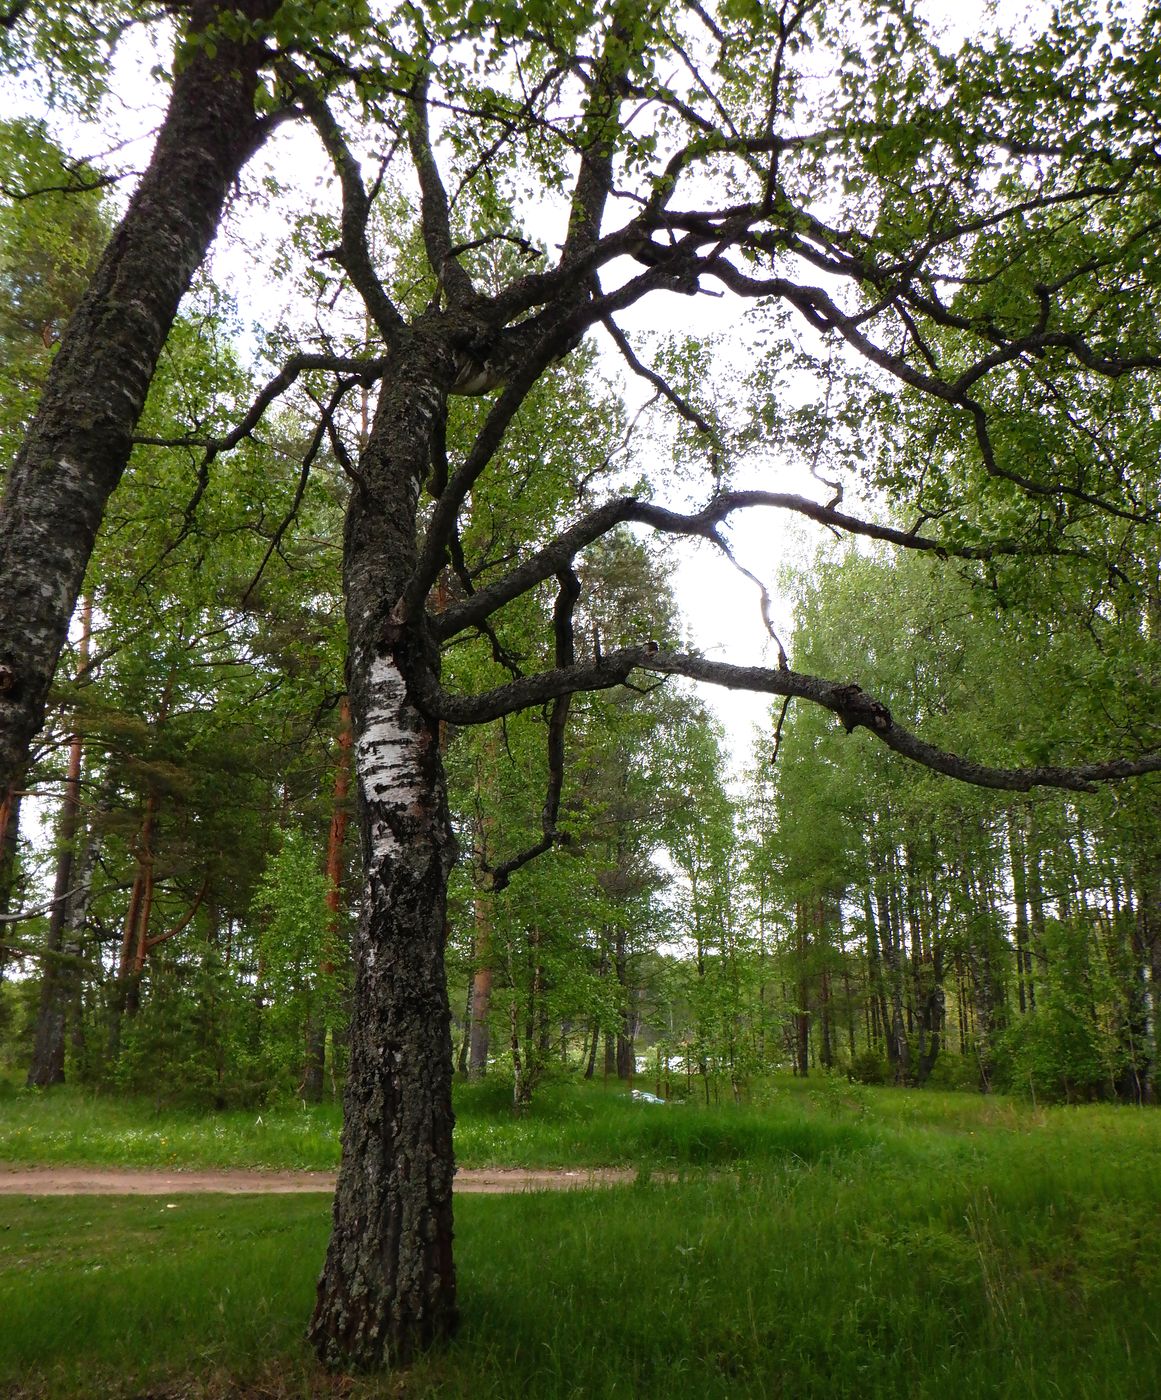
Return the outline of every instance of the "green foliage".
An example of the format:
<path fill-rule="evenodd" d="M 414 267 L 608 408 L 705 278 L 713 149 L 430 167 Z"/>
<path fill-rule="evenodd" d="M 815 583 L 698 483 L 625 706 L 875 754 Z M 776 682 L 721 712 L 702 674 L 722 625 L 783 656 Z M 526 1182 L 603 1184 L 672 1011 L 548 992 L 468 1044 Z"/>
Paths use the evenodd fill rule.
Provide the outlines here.
<path fill-rule="evenodd" d="M 1120 1039 L 1115 1011 L 1119 990 L 1115 977 L 1094 958 L 1090 930 L 1077 922 L 1052 922 L 1044 932 L 1047 972 L 1034 1010 L 1013 1022 L 1003 1034 L 998 1049 L 1000 1081 L 1012 1091 L 1049 1102 L 1080 1102 L 1117 1095 L 1117 1081 L 1125 1066 L 1126 1047 Z"/>
<path fill-rule="evenodd" d="M 15 452 L 30 421 L 62 331 L 85 290 L 111 228 L 96 170 L 68 159 L 67 153 L 52 139 L 44 123 L 0 120 L 0 301 L 0 460 L 6 464 Z"/>
<path fill-rule="evenodd" d="M 29 978 L 16 982 L 6 979 L 0 982 L 0 1072 L 26 1068 L 31 1057 L 35 1034 L 35 1019 L 39 998 L 39 981 Z"/>
<path fill-rule="evenodd" d="M 334 1025 L 341 1006 L 341 982 L 335 964 L 340 954 L 336 935 L 330 932 L 331 916 L 327 906 L 327 881 L 320 868 L 319 854 L 302 831 L 292 829 L 284 833 L 281 847 L 271 859 L 255 893 L 254 916 L 260 927 L 257 946 L 260 974 L 258 993 L 263 1002 L 261 1077 L 275 1096 L 293 1093 L 302 1078 L 309 1028 L 315 1016 Z"/>
<path fill-rule="evenodd" d="M 53 105 L 89 113 L 106 93 L 111 59 L 119 41 L 132 25 L 143 22 L 147 13 L 133 0 L 102 0 L 79 8 L 68 0 L 37 0 L 37 4 L 17 1 L 5 9 L 9 22 L 0 27 L 0 73 L 35 87 L 40 97 Z"/>
<path fill-rule="evenodd" d="M 234 1071 L 232 1051 L 244 1039 L 254 1012 L 245 991 L 229 975 L 212 945 L 207 945 L 194 957 L 178 962 L 155 958 L 142 991 L 142 1008 L 121 1030 L 119 1058 L 104 1070 L 120 1091 L 143 1095 L 157 1104 L 220 1109 L 237 1103 L 260 1101 L 267 1091 L 266 1083 L 243 1082 Z"/>
<path fill-rule="evenodd" d="M 891 1077 L 890 1066 L 881 1054 L 868 1047 L 853 1058 L 847 1067 L 848 1076 L 856 1083 L 871 1085 L 882 1085 L 888 1083 Z"/>

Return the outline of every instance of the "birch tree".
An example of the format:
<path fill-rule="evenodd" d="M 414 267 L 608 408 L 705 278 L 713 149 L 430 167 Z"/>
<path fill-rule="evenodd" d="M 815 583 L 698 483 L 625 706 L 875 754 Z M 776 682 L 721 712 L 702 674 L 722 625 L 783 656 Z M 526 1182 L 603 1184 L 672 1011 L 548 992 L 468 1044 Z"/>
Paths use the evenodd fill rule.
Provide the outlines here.
<path fill-rule="evenodd" d="M 365 13 L 360 44 L 290 43 L 245 23 L 187 51 L 157 153 L 113 249 L 172 207 L 181 211 L 170 276 L 138 333 L 111 292 L 123 252 L 111 253 L 66 337 L 29 444 L 11 472 L 0 540 L 8 612 L 0 630 L 0 789 L 32 736 L 108 487 L 121 469 L 167 310 L 205 246 L 229 183 L 268 125 L 253 110 L 262 64 L 331 160 L 341 205 L 308 225 L 317 284 L 357 295 L 361 342 L 317 326 L 239 420 L 241 435 L 302 375 L 329 376 L 318 419 L 350 481 L 344 568 L 350 695 L 364 871 L 341 1177 L 310 1337 L 329 1367 L 397 1365 L 453 1330 L 451 1050 L 443 962 L 447 881 L 454 855 L 439 727 L 483 723 L 534 706 L 546 707 L 549 774 L 536 852 L 558 843 L 570 697 L 672 675 L 813 704 L 929 770 L 997 790 L 1080 789 L 1161 769 L 1155 736 L 1126 734 L 1111 755 L 1071 732 L 1031 767 L 998 767 L 933 744 L 850 675 L 798 672 L 771 627 L 775 666 L 742 666 L 641 641 L 610 649 L 576 631 L 580 556 L 618 524 L 729 549 L 729 524 L 741 510 L 787 511 L 836 531 L 990 570 L 1024 558 L 1088 570 L 1097 596 L 1146 567 L 1158 510 L 1153 427 L 1139 418 L 1161 360 L 1155 259 L 1158 34 L 1152 17 L 1137 27 L 1093 0 L 1064 4 L 1031 39 L 981 37 L 942 48 L 911 2 L 567 4 L 523 5 L 387 5 Z M 526 401 L 589 332 L 599 333 L 674 422 L 665 435 L 695 499 L 681 498 L 661 461 L 645 480 L 593 497 L 580 477 L 572 506 L 484 572 L 465 549 L 460 522 L 485 476 L 503 474 Z M 704 296 L 727 298 L 742 332 L 738 395 L 712 382 L 706 348 L 655 358 L 626 319 L 674 294 L 691 324 Z M 504 612 L 534 589 L 552 595 L 551 663 L 517 675 L 503 665 Z M 440 683 L 440 649 L 478 632 L 498 638 L 495 683 L 467 694 Z M 795 459 L 826 483 L 821 500 L 776 489 L 778 464 Z M 860 475 L 895 498 L 900 526 L 850 502 Z M 740 489 L 732 475 L 743 452 L 769 469 L 762 487 Z M 372 235 L 377 205 L 391 199 L 400 234 L 390 245 Z M 258 22 L 284 11 L 253 1 L 228 12 Z M 375 395 L 365 425 L 345 407 L 359 389 Z M 114 391 L 90 412 L 94 373 Z M 310 38 L 306 11 L 294 8 L 288 28 Z M 194 4 L 193 33 L 221 8 Z M 55 547 L 44 522 L 74 520 Z M 186 151 L 199 163 L 170 189 Z M 418 245 L 421 275 L 399 276 Z"/>
<path fill-rule="evenodd" d="M 607 651 L 577 647 L 577 557 L 618 523 L 704 538 L 724 548 L 724 525 L 741 508 L 791 509 L 836 529 L 982 564 L 1011 555 L 1079 553 L 1069 528 L 1079 507 L 1148 529 L 1157 492 L 1132 454 L 1112 463 L 1061 449 L 1087 382 L 1114 385 L 1157 365 L 1156 331 L 1134 313 L 1128 342 L 1088 314 L 1097 295 L 1125 302 L 1118 283 L 1141 249 L 1145 224 L 1122 213 L 1146 193 L 1154 116 L 1126 79 L 1125 48 L 1154 38 L 1061 21 L 1026 50 L 970 44 L 954 59 L 941 53 L 912 11 L 870 6 L 856 14 L 809 2 L 778 10 L 662 7 L 569 15 L 529 35 L 532 24 L 412 15 L 399 44 L 413 55 L 406 87 L 384 98 L 382 119 L 408 154 L 429 271 L 428 300 L 418 314 L 390 295 L 365 234 L 375 187 L 366 183 L 343 108 L 297 89 L 342 184 L 341 240 L 326 251 L 362 296 L 382 349 L 379 397 L 366 448 L 353 467 L 345 569 L 350 676 L 366 880 L 360 925 L 344 1145 L 333 1232 L 310 1334 L 328 1365 L 397 1363 L 456 1325 L 451 1228 L 450 1045 L 442 963 L 446 877 L 453 857 L 437 726 L 474 723 L 545 704 L 561 722 L 576 691 L 627 684 L 635 674 L 678 675 L 812 702 L 932 770 L 1000 789 L 1081 785 L 1156 769 L 1156 752 L 1099 760 L 1070 743 L 1071 764 L 999 770 L 926 743 L 855 680 L 749 667 L 638 645 Z M 719 290 L 755 307 L 754 335 L 827 348 L 853 456 L 871 451 L 881 480 L 922 495 L 921 442 L 956 441 L 964 479 L 941 472 L 939 511 L 922 500 L 919 524 L 891 528 L 844 510 L 839 489 L 825 505 L 771 491 L 734 491 L 711 473 L 728 470 L 729 430 L 637 354 L 617 317 L 652 296 Z M 457 521 L 478 480 L 503 466 L 503 440 L 531 389 L 588 330 L 598 328 L 704 442 L 710 486 L 702 509 L 686 514 L 633 494 L 604 499 L 485 583 L 462 557 Z M 500 626 L 504 607 L 555 579 L 555 667 L 465 697 L 440 686 L 437 648 L 465 631 Z M 537 245 L 517 214 L 515 166 L 526 180 L 571 181 L 555 254 Z M 1026 464 L 1027 435 L 1012 398 L 1027 375 L 1056 386 L 1057 443 Z M 446 422 L 458 394 L 493 396 L 472 443 L 448 460 Z M 480 250 L 500 242 L 536 250 L 536 264 L 497 287 L 480 276 Z M 751 422 L 806 450 L 821 424 L 793 417 L 771 392 Z M 1116 230 L 1099 251 L 1072 230 L 1116 206 Z M 450 562 L 462 594 L 435 613 L 427 599 Z M 908 423 L 924 426 L 895 447 L 874 442 L 875 422 Z M 1079 50 L 1089 85 L 1062 93 L 1058 69 Z M 545 802 L 545 838 L 558 834 L 560 779 L 554 775 Z M 475 43 L 481 74 L 462 74 L 452 56 L 458 43 Z M 790 364 L 785 352 L 762 363 L 768 390 Z M 1149 275 L 1135 270 L 1134 298 L 1153 295 Z M 825 459 L 841 467 L 844 442 L 835 432 Z M 1089 105 L 1099 88 L 1113 105 Z"/>

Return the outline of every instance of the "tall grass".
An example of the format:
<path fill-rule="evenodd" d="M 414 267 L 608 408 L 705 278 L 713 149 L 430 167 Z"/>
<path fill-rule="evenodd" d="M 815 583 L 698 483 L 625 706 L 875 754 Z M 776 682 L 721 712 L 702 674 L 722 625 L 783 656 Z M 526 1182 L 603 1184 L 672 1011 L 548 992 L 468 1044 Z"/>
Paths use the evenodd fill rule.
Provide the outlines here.
<path fill-rule="evenodd" d="M 63 1086 L 49 1091 L 0 1091 L 0 1161 L 30 1163 L 169 1168 L 269 1168 L 326 1170 L 338 1165 L 341 1112 L 336 1104 L 315 1107 L 287 1106 L 268 1111 L 229 1111 L 208 1114 L 190 1109 L 156 1108 L 143 1098 L 116 1099 Z"/>
<path fill-rule="evenodd" d="M 704 1107 L 698 1103 L 655 1105 L 634 1102 L 615 1085 L 550 1085 L 521 1118 L 512 1113 L 510 1085 L 498 1079 L 481 1084 L 456 1086 L 456 1153 L 461 1165 L 550 1167 L 624 1165 L 677 1169 L 796 1158 L 807 1161 L 872 1145 L 881 1139 L 890 1092 L 858 1089 L 836 1080 L 805 1087 L 789 1079 L 765 1088 L 758 1103 Z M 257 1112 L 235 1110 L 209 1114 L 171 1107 L 159 1109 L 144 1099 L 112 1099 L 67 1087 L 47 1091 L 0 1091 L 0 1159 L 7 1162 L 176 1168 L 249 1167 L 326 1170 L 338 1166 L 341 1114 L 337 1104 L 309 1107 L 296 1103 Z"/>
<path fill-rule="evenodd" d="M 461 1199 L 457 1205 L 457 1249 L 464 1322 L 458 1341 L 401 1378 L 332 1381 L 317 1371 L 301 1338 L 329 1224 L 325 1197 L 0 1200 L 0 1394 L 19 1396 L 193 1396 L 509 1397 L 691 1397 L 1061 1397 L 1100 1400 L 1161 1395 L 1161 1115 L 1124 1109 L 1026 1110 L 968 1096 L 856 1094 L 808 1085 L 776 1088 L 771 1103 L 740 1111 L 641 1107 L 605 1099 L 545 1101 L 539 1133 L 517 1123 L 516 1145 L 547 1154 L 589 1130 L 603 1153 L 616 1127 L 642 1145 L 650 1163 L 705 1161 L 716 1169 L 600 1192 Z M 461 1104 L 461 1127 L 501 1121 L 481 1100 Z"/>

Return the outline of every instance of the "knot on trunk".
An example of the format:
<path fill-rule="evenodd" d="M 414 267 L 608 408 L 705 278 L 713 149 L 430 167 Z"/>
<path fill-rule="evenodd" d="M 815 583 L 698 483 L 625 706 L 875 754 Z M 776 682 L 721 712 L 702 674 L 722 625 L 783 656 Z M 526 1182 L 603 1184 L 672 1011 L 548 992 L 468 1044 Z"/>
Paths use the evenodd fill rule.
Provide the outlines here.
<path fill-rule="evenodd" d="M 868 695 L 856 683 L 832 688 L 829 702 L 838 715 L 848 734 L 861 725 L 881 734 L 891 729 L 892 721 L 890 710 L 879 701 Z"/>
<path fill-rule="evenodd" d="M 12 694 L 16 689 L 17 683 L 16 671 L 11 667 L 0 663 L 0 695 Z"/>

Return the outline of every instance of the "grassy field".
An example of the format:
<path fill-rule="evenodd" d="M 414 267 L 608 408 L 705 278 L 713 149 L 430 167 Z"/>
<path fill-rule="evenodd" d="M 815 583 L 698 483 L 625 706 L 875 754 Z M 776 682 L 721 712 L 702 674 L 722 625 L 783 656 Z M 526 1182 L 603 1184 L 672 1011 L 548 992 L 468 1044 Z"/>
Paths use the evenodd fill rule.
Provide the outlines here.
<path fill-rule="evenodd" d="M 760 1103 L 712 1110 L 677 1103 L 663 1107 L 629 1103 L 621 1090 L 594 1085 L 550 1086 L 521 1119 L 512 1115 L 510 1086 L 502 1082 L 456 1086 L 456 1157 L 465 1166 L 516 1165 L 534 1167 L 597 1165 L 693 1167 L 745 1161 L 758 1162 L 794 1155 L 812 1161 L 825 1152 L 871 1145 L 879 1136 L 867 1113 L 865 1091 L 836 1080 L 811 1088 L 789 1079 L 767 1090 Z M 334 1169 L 339 1159 L 340 1112 L 336 1105 L 224 1112 L 210 1115 L 173 1108 L 157 1110 L 147 1100 L 113 1099 L 64 1088 L 45 1094 L 12 1089 L 0 1095 L 0 1162 L 180 1168 L 241 1167 Z"/>
<path fill-rule="evenodd" d="M 461 1155 L 474 1163 L 634 1162 L 642 1169 L 636 1186 L 590 1193 L 462 1198 L 457 1206 L 457 1252 L 464 1319 L 456 1344 L 403 1377 L 332 1382 L 315 1370 L 301 1337 L 329 1225 L 325 1197 L 0 1199 L 0 1395 L 23 1396 L 627 1397 L 1029 1396 L 1142 1397 L 1161 1393 L 1161 1115 L 1103 1108 L 1038 1111 L 968 1095 L 904 1093 L 811 1083 L 775 1085 L 762 1102 L 740 1110 L 635 1106 L 612 1094 L 555 1094 L 528 1120 L 512 1123 L 496 1089 L 465 1095 L 460 1104 Z M 154 1156 L 148 1155 L 148 1120 L 128 1105 L 0 1098 L 0 1157 L 33 1160 L 328 1166 L 333 1160 L 334 1119 L 318 1114 L 158 1122 Z M 90 1114 L 91 1150 L 71 1135 Z M 677 1169 L 677 1183 L 650 1181 L 657 1168 Z M 108 1156 L 127 1140 L 136 1155 Z"/>

